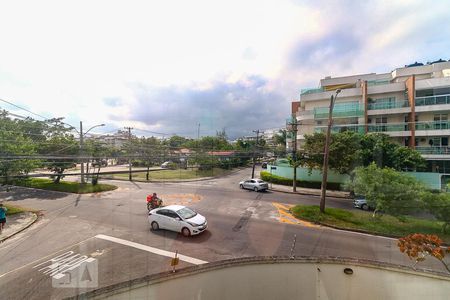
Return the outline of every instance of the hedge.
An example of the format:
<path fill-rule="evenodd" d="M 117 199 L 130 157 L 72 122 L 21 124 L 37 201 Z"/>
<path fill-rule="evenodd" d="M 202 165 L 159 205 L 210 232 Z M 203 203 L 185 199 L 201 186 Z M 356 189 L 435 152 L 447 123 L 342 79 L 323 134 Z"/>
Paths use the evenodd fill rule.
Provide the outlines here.
<path fill-rule="evenodd" d="M 271 174 L 270 173 L 265 171 L 261 171 L 260 174 L 262 180 L 276 184 L 291 186 L 292 186 L 293 180 L 275 175 Z M 321 182 L 315 181 L 303 181 L 297 180 L 297 186 L 300 187 L 311 188 L 320 189 L 321 187 Z M 332 190 L 341 190 L 341 183 L 332 182 L 328 182 L 327 185 L 327 189 Z"/>

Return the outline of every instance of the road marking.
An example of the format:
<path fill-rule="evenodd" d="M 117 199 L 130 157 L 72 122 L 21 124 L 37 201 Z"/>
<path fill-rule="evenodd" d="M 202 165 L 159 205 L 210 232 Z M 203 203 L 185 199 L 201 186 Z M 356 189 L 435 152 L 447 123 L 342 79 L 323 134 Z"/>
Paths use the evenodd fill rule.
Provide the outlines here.
<path fill-rule="evenodd" d="M 138 249 L 146 251 L 163 256 L 169 257 L 172 258 L 175 256 L 175 252 L 172 252 L 152 247 L 137 243 L 118 238 L 113 237 L 101 234 L 94 236 L 97 238 L 106 240 L 120 244 L 132 247 Z M 187 256 L 178 254 L 179 259 L 186 262 L 197 265 L 202 264 L 208 263 L 208 262 Z"/>
<path fill-rule="evenodd" d="M 297 225 L 303 225 L 301 226 L 320 228 L 320 226 L 313 224 L 313 223 L 297 219 L 290 213 L 290 208 L 294 207 L 294 205 L 283 204 L 274 202 L 272 202 L 272 205 L 277 209 L 279 216 L 279 222 Z"/>

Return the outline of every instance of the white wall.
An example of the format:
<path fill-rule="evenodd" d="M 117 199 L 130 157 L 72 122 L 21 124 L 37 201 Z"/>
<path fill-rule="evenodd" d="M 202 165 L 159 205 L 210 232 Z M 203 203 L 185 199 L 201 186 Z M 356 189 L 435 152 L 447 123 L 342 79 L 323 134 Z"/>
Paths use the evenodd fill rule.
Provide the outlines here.
<path fill-rule="evenodd" d="M 251 262 L 251 258 L 238 260 L 234 263 L 218 263 L 216 267 L 200 266 L 197 271 L 187 272 L 166 277 L 161 279 L 143 280 L 123 285 L 122 289 L 95 297 L 88 297 L 94 299 L 169 299 L 173 300 L 200 299 L 212 299 L 216 300 L 227 299 L 319 299 L 323 300 L 330 299 L 363 299 L 367 300 L 374 299 L 436 299 L 448 299 L 450 292 L 450 277 L 426 274 L 404 269 L 396 269 L 391 266 L 379 265 L 371 265 L 367 263 L 353 263 L 339 262 L 339 259 L 328 260 L 306 259 L 291 260 L 287 259 L 276 261 L 270 259 L 261 262 L 255 261 Z M 344 268 L 351 268 L 354 274 L 348 275 L 344 273 Z"/>

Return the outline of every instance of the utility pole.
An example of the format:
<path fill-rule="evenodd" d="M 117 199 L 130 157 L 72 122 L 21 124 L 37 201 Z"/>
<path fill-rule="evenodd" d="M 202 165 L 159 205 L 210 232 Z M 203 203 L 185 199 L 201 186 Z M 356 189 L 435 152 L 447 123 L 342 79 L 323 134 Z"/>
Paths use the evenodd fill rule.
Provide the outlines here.
<path fill-rule="evenodd" d="M 330 137 L 333 118 L 332 120 L 332 114 L 335 102 L 337 97 L 341 90 L 337 89 L 335 95 L 331 95 L 329 111 L 329 114 L 327 130 L 325 144 L 324 153 L 323 172 L 323 176 L 321 189 L 320 212 L 324 214 L 325 206 L 326 193 L 327 181 L 328 166 L 329 156 L 329 149 Z"/>
<path fill-rule="evenodd" d="M 130 152 L 129 154 L 129 159 L 128 157 L 129 167 L 129 181 L 132 181 L 132 166 Z M 124 128 L 128 130 L 129 152 L 130 150 L 131 152 L 131 130 L 134 128 L 130 127 L 126 127 Z"/>
<path fill-rule="evenodd" d="M 293 192 L 296 192 L 297 171 L 297 133 L 298 129 L 297 126 L 299 125 L 298 122 L 295 117 L 292 117 L 296 119 L 288 124 L 292 126 L 293 136 L 293 151 L 292 155 L 293 167 Z"/>
<path fill-rule="evenodd" d="M 252 177 L 250 178 L 254 178 L 254 176 L 256 160 L 255 156 L 256 152 L 256 147 L 258 147 L 259 140 L 259 136 L 260 130 L 258 129 L 259 130 L 254 130 L 252 131 L 256 133 L 256 142 L 253 152 L 253 162 L 252 173 Z"/>
<path fill-rule="evenodd" d="M 84 141 L 83 138 L 83 130 L 82 121 L 80 121 L 80 154 L 82 158 L 81 159 L 81 184 L 83 184 L 85 183 L 84 170 L 84 166 L 83 149 L 83 145 Z"/>

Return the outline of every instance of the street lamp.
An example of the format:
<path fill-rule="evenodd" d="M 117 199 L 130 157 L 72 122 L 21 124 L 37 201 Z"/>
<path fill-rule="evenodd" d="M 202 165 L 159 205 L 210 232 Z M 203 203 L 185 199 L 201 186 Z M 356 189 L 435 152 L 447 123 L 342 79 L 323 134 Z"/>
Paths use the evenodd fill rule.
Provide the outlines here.
<path fill-rule="evenodd" d="M 82 121 L 80 121 L 80 131 L 78 132 L 80 136 L 80 152 L 81 156 L 83 156 L 83 148 L 84 136 L 91 130 L 97 127 L 101 127 L 106 125 L 105 124 L 101 124 L 93 126 L 90 128 L 84 133 L 83 132 Z M 84 170 L 84 161 L 83 163 L 84 158 L 82 157 L 81 162 L 81 183 L 83 184 L 85 183 Z"/>
<path fill-rule="evenodd" d="M 341 91 L 340 89 L 336 89 L 335 95 L 331 95 L 329 113 L 328 123 L 325 144 L 324 153 L 323 172 L 323 176 L 321 188 L 320 213 L 324 213 L 325 207 L 326 190 L 327 184 L 328 161 L 329 159 L 329 143 L 332 124 L 333 119 L 332 118 L 332 114 L 335 102 L 338 95 Z"/>

